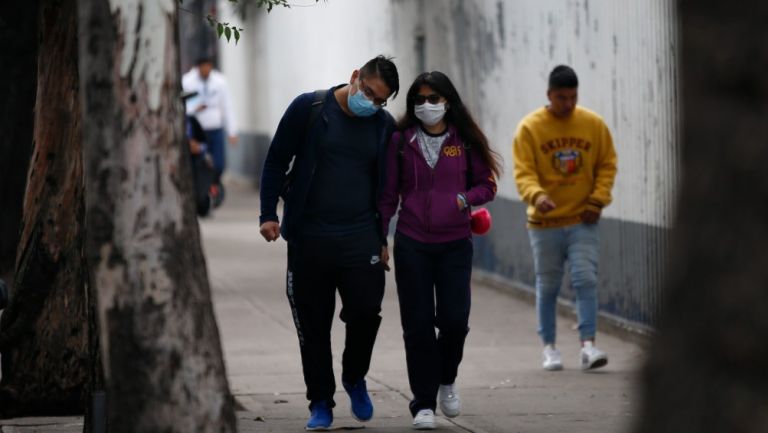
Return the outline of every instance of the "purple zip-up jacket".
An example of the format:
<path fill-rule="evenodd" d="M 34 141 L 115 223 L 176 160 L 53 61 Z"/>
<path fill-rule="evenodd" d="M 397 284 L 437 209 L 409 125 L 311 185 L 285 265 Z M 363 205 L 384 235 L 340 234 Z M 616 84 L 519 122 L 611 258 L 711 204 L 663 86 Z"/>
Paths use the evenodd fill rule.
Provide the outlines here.
<path fill-rule="evenodd" d="M 454 126 L 449 126 L 448 136 L 443 144 L 438 161 L 433 169 L 427 164 L 415 135 L 417 126 L 401 132 L 394 132 L 387 147 L 385 185 L 379 202 L 379 206 L 385 237 L 388 231 L 390 221 L 400 203 L 397 226 L 397 231 L 415 240 L 426 243 L 446 242 L 470 237 L 470 209 L 458 210 L 457 193 L 464 193 L 468 204 L 474 207 L 493 200 L 496 192 L 496 185 L 490 169 L 479 153 L 473 149 L 471 159 L 473 170 L 472 188 L 465 192 L 467 164 L 464 145 Z M 402 173 L 399 173 L 398 150 L 401 133 L 406 139 L 403 149 Z"/>

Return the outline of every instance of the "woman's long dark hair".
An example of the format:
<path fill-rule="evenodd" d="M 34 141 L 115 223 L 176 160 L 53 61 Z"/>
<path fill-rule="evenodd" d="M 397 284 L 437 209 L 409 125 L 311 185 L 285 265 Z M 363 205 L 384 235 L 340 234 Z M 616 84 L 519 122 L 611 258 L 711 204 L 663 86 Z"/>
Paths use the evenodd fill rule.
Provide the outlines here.
<path fill-rule="evenodd" d="M 456 89 L 450 80 L 443 72 L 435 71 L 422 73 L 418 76 L 410 87 L 407 94 L 407 108 L 406 113 L 398 122 L 398 130 L 403 131 L 414 126 L 420 126 L 421 122 L 415 115 L 414 109 L 416 96 L 423 85 L 427 86 L 447 100 L 448 107 L 445 117 L 446 122 L 455 126 L 461 139 L 479 153 L 498 180 L 502 172 L 502 160 L 499 154 L 492 150 L 485 135 L 474 120 L 461 99 Z"/>

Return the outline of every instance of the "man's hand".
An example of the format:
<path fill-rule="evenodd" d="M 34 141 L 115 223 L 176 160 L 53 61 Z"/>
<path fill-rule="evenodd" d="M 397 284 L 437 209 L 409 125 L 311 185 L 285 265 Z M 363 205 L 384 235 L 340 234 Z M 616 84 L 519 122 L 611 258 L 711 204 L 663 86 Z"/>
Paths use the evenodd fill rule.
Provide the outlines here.
<path fill-rule="evenodd" d="M 545 214 L 556 208 L 558 206 L 545 194 L 540 194 L 536 199 L 535 203 L 535 207 L 540 213 Z"/>
<path fill-rule="evenodd" d="M 598 221 L 600 217 L 600 212 L 598 212 L 591 210 L 585 210 L 581 215 L 582 222 L 586 224 L 596 224 Z"/>
<path fill-rule="evenodd" d="M 197 155 L 201 153 L 202 149 L 200 142 L 194 139 L 189 139 L 190 145 L 190 153 L 193 155 Z"/>
<path fill-rule="evenodd" d="M 235 135 L 229 135 L 228 138 L 229 144 L 233 145 L 237 145 L 239 142 L 239 136 Z"/>
<path fill-rule="evenodd" d="M 278 222 L 272 221 L 267 221 L 260 226 L 260 232 L 261 234 L 267 242 L 275 241 L 279 238 L 280 234 L 280 226 Z"/>
<path fill-rule="evenodd" d="M 380 257 L 382 263 L 385 270 L 386 271 L 390 271 L 390 266 L 388 265 L 389 259 L 388 247 L 385 245 L 386 246 L 382 246 L 382 249 Z"/>

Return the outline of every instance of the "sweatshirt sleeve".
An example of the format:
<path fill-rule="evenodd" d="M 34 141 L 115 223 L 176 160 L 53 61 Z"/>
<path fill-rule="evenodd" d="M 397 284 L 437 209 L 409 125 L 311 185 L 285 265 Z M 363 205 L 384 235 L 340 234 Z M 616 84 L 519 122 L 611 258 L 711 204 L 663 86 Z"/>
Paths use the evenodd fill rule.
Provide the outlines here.
<path fill-rule="evenodd" d="M 497 189 L 496 181 L 487 163 L 478 152 L 472 149 L 472 162 L 473 178 L 470 183 L 472 186 L 470 190 L 466 192 L 465 196 L 468 204 L 472 206 L 478 206 L 487 203 L 494 199 Z"/>
<path fill-rule="evenodd" d="M 290 105 L 281 119 L 271 143 L 264 163 L 260 186 L 261 224 L 267 221 L 279 221 L 277 214 L 277 206 L 280 194 L 290 163 L 304 139 L 307 120 L 313 98 L 312 94 L 303 94 L 296 98 Z"/>
<path fill-rule="evenodd" d="M 531 205 L 533 205 L 537 196 L 545 192 L 541 186 L 536 166 L 536 162 L 533 138 L 524 123 L 521 123 L 518 129 L 513 142 L 514 176 L 517 188 L 523 201 Z"/>
<path fill-rule="evenodd" d="M 381 217 L 382 229 L 383 238 L 385 242 L 388 235 L 390 222 L 396 211 L 400 200 L 400 166 L 398 152 L 399 142 L 404 132 L 398 131 L 393 133 L 388 143 L 386 151 L 386 173 L 383 190 L 378 203 L 379 212 Z"/>
<path fill-rule="evenodd" d="M 587 206 L 594 210 L 600 210 L 611 203 L 612 199 L 611 192 L 617 171 L 617 157 L 610 132 L 606 125 L 601 120 L 600 125 L 600 135 L 599 151 L 594 169 L 594 173 L 595 181 L 593 191 L 589 197 Z"/>

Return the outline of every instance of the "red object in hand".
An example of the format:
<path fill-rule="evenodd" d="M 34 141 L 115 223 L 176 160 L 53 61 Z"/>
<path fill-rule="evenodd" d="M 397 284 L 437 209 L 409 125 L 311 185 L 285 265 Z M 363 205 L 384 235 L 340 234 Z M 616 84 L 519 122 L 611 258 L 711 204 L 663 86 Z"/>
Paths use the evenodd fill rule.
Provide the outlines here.
<path fill-rule="evenodd" d="M 490 229 L 492 224 L 492 220 L 490 212 L 485 208 L 480 208 L 471 212 L 471 230 L 474 234 L 479 235 L 483 235 L 487 233 Z"/>

